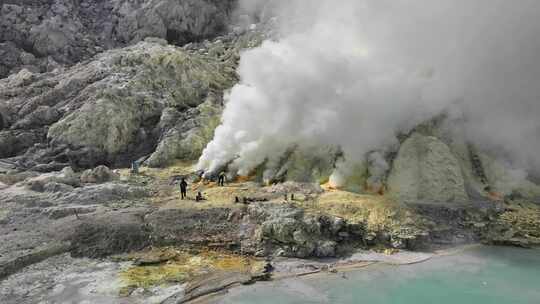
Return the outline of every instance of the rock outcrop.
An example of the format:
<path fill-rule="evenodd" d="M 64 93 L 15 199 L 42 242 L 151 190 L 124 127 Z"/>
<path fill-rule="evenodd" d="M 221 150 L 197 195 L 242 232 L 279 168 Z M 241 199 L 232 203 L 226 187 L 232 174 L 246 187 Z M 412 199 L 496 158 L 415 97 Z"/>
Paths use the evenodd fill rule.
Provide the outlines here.
<path fill-rule="evenodd" d="M 71 167 L 66 167 L 59 172 L 53 172 L 26 179 L 24 183 L 27 188 L 33 191 L 39 192 L 43 192 L 46 190 L 51 188 L 53 184 L 61 184 L 70 186 L 75 187 L 79 185 L 79 179 Z"/>
<path fill-rule="evenodd" d="M 90 222 L 84 222 L 76 227 L 74 234 L 69 237 L 72 245 L 72 256 L 101 257 L 117 253 L 128 252 L 134 250 L 140 250 L 151 244 L 149 231 L 142 220 L 145 210 L 133 210 L 120 212 L 114 211 L 96 217 Z"/>
<path fill-rule="evenodd" d="M 153 38 L 126 48 L 108 51 L 95 57 L 92 61 L 82 63 L 64 71 L 55 71 L 42 74 L 35 74 L 25 69 L 0 81 L 0 114 L 2 122 L 0 134 L 1 157 L 20 156 L 10 161 L 19 168 L 46 171 L 56 170 L 68 165 L 78 168 L 91 168 L 101 164 L 111 166 L 128 165 L 131 161 L 152 154 L 157 147 L 156 153 L 149 158 L 148 164 L 155 166 L 165 165 L 175 158 L 196 159 L 208 141 L 212 138 L 214 127 L 218 124 L 222 106 L 223 91 L 231 87 L 236 81 L 235 69 L 239 52 L 243 48 L 257 45 L 261 39 L 260 33 L 251 32 L 238 36 L 233 34 L 200 45 L 192 44 L 183 48 L 167 45 L 165 41 Z"/>
<path fill-rule="evenodd" d="M 433 136 L 425 136 L 414 132 L 401 146 L 392 167 L 388 180 L 388 189 L 397 196 L 399 200 L 413 202 L 417 201 L 436 202 L 462 202 L 467 200 L 467 196 L 464 179 L 461 170 L 460 164 L 447 145 Z"/>
<path fill-rule="evenodd" d="M 79 176 L 68 167 L 61 171 L 26 177 L 21 182 L 14 178 L 8 187 L 0 191 L 0 228 L 1 234 L 0 241 L 4 244 L 0 250 L 0 268 L 15 262 L 23 268 L 26 264 L 17 262 L 27 256 L 36 261 L 46 258 L 49 252 L 59 254 L 56 250 L 51 252 L 49 248 L 62 248 L 63 252 L 70 250 L 72 246 L 57 246 L 73 240 L 73 236 L 77 236 L 73 244 L 81 244 L 74 246 L 89 255 L 123 249 L 129 250 L 129 246 L 140 248 L 138 242 L 122 243 L 123 232 L 133 236 L 137 231 L 131 233 L 122 229 L 130 230 L 130 225 L 141 218 L 137 215 L 144 211 L 137 208 L 137 201 L 146 199 L 148 192 L 144 188 L 123 183 L 107 183 L 95 185 L 79 185 Z M 122 204 L 122 200 L 135 208 L 127 212 L 114 212 L 117 207 L 110 208 L 107 204 Z M 102 223 L 108 222 L 115 224 L 108 226 Z M 104 246 L 107 242 L 111 243 L 110 247 Z M 101 235 L 97 228 L 103 228 Z"/>
<path fill-rule="evenodd" d="M 206 145 L 212 138 L 215 128 L 219 125 L 222 107 L 218 101 L 222 97 L 213 96 L 209 96 L 206 101 L 199 105 L 184 112 L 180 112 L 174 108 L 168 108 L 163 111 L 160 121 L 160 127 L 162 131 L 161 139 L 155 150 L 145 163 L 152 167 L 161 167 L 169 164 L 173 159 L 197 159 L 201 154 Z"/>
<path fill-rule="evenodd" d="M 358 240 L 363 237 L 362 232 L 355 231 L 361 235 L 355 235 L 351 234 L 350 228 L 342 218 L 326 215 L 311 215 L 304 213 L 303 209 L 285 205 L 276 205 L 260 203 L 249 206 L 247 211 L 249 220 L 258 223 L 258 229 L 254 234 L 258 250 L 258 254 L 265 255 L 273 255 L 302 258 L 311 256 L 322 257 L 335 257 L 339 249 L 339 242 L 347 240 L 354 235 Z"/>
<path fill-rule="evenodd" d="M 108 167 L 102 165 L 92 169 L 85 170 L 81 175 L 80 179 L 82 183 L 102 183 L 111 181 L 119 178 L 119 176 L 115 173 L 111 171 Z"/>
<path fill-rule="evenodd" d="M 230 15 L 234 7 L 235 0 L 191 0 L 185 1 L 167 0 L 137 1 L 125 0 L 116 1 L 112 0 L 99 1 L 87 0 L 76 1 L 58 0 L 35 1 L 19 0 L 2 1 L 0 8 L 0 79 L 23 69 L 27 69 L 33 72 L 41 72 L 52 71 L 57 68 L 80 62 L 108 49 L 121 47 L 141 41 L 148 37 L 158 37 L 166 40 L 172 44 L 180 45 L 213 37 L 226 30 Z"/>

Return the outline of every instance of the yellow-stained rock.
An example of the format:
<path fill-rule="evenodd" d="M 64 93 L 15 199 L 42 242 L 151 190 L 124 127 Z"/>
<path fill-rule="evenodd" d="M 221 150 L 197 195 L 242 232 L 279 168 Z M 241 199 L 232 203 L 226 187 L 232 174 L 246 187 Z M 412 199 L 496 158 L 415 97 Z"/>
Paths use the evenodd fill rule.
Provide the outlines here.
<path fill-rule="evenodd" d="M 155 248 L 142 252 L 133 253 L 124 257 L 135 261 L 135 263 L 145 260 L 153 262 L 149 264 L 131 266 L 119 274 L 125 285 L 125 289 L 145 288 L 170 283 L 184 283 L 192 280 L 200 276 L 216 272 L 227 272 L 244 273 L 249 276 L 259 274 L 263 262 L 251 257 L 243 256 L 231 253 L 211 250 L 192 251 L 190 252 L 172 247 L 166 247 L 162 248 Z"/>

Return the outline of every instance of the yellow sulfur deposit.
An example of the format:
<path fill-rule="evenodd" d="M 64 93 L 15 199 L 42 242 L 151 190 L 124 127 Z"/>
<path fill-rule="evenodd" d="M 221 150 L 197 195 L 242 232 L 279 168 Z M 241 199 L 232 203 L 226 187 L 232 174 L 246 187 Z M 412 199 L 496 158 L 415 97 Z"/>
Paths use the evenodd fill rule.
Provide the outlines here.
<path fill-rule="evenodd" d="M 191 280 L 199 276 L 219 271 L 234 272 L 238 272 L 251 274 L 253 269 L 260 268 L 263 262 L 252 257 L 248 257 L 226 252 L 209 250 L 194 251 L 190 252 L 170 247 L 163 248 L 153 248 L 144 252 L 130 254 L 128 258 L 140 263 L 143 262 L 156 262 L 156 264 L 132 266 L 126 269 L 119 274 L 125 286 L 123 290 L 130 290 L 141 287 L 146 288 L 158 285 L 170 283 L 183 283 Z M 167 261 L 158 262 L 163 259 Z"/>

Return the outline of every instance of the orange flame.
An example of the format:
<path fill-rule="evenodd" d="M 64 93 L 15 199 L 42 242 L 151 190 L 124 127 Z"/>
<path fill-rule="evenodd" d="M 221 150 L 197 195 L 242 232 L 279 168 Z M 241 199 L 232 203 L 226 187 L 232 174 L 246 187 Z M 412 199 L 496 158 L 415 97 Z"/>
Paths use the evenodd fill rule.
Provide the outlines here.
<path fill-rule="evenodd" d="M 488 199 L 492 200 L 493 201 L 503 201 L 504 199 L 504 195 L 502 193 L 494 191 L 490 191 L 489 193 L 488 191 Z"/>

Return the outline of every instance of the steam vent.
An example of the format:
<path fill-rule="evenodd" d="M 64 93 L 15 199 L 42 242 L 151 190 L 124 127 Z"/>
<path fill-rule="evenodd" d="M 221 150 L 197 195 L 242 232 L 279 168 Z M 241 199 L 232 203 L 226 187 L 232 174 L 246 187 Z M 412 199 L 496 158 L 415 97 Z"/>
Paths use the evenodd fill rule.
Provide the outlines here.
<path fill-rule="evenodd" d="M 540 303 L 540 85 L 540 2 L 535 0 L 405 1 L 355 0 L 40 0 L 0 0 L 0 303 L 4 304 L 280 303 L 479 304 Z"/>

